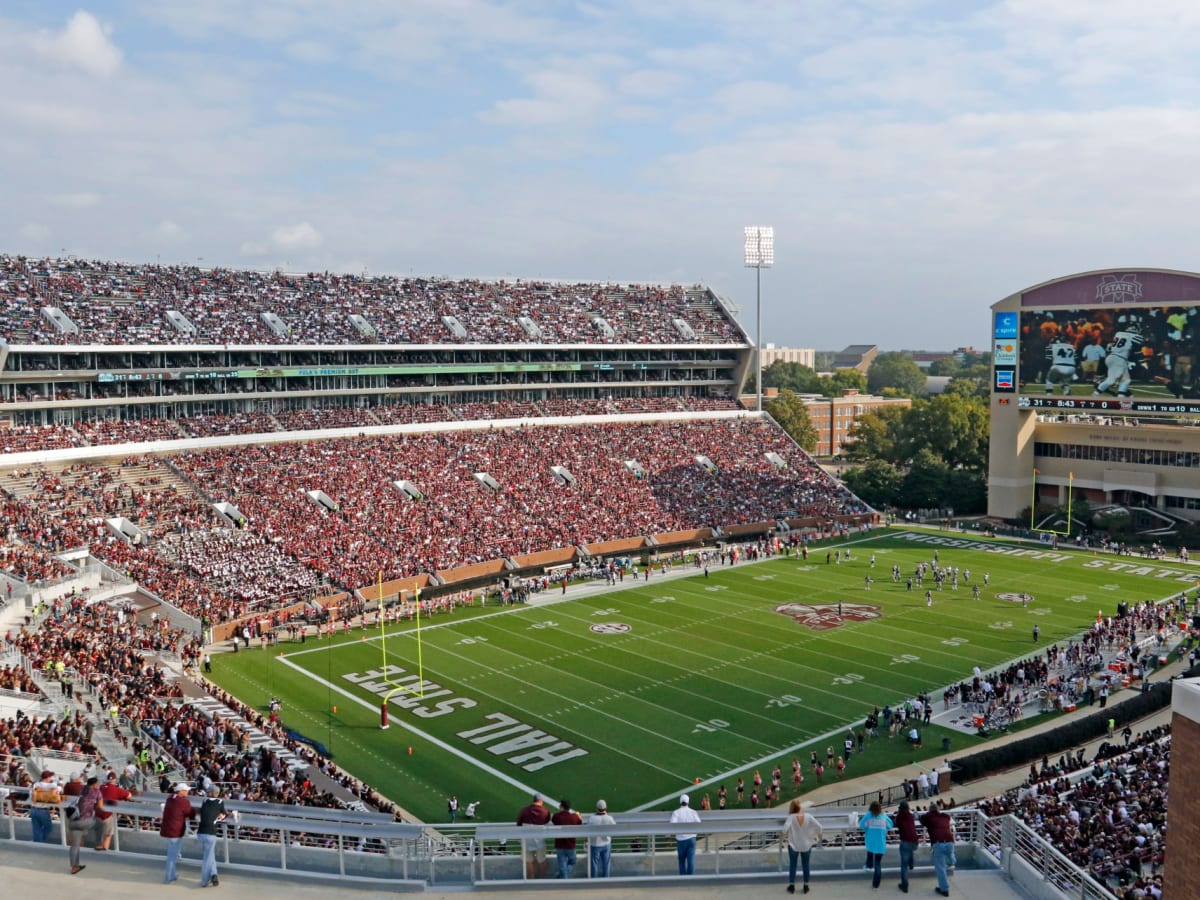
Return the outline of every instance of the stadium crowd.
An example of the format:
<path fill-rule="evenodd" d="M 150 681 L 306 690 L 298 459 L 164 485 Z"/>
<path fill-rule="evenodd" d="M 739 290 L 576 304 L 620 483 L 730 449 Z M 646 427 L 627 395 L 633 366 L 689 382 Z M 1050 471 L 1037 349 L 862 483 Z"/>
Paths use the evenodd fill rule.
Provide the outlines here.
<path fill-rule="evenodd" d="M 72 259 L 38 259 L 0 255 L 0 331 L 19 344 L 223 344 L 650 343 L 719 343 L 744 341 L 735 324 L 705 291 L 672 286 L 460 280 L 324 273 L 294 274 L 186 266 L 139 265 Z M 64 332 L 40 314 L 42 307 L 59 308 L 79 332 Z M 168 318 L 168 312 L 180 313 L 191 327 L 181 329 Z M 357 326 L 349 316 L 361 315 L 367 327 Z"/>
<path fill-rule="evenodd" d="M 156 456 L 130 457 L 115 467 L 78 463 L 56 471 L 39 467 L 5 473 L 3 507 L 9 526 L 6 560 L 15 575 L 66 575 L 71 570 L 45 553 L 88 545 L 92 554 L 190 614 L 217 624 L 256 609 L 265 610 L 313 589 L 322 577 L 352 589 L 374 581 L 448 569 L 490 559 L 635 535 L 768 520 L 782 516 L 813 516 L 826 520 L 867 510 L 799 450 L 774 423 L 738 420 L 504 429 L 333 440 L 268 447 L 221 448 L 182 454 L 172 461 L 194 485 L 180 479 Z M 215 500 L 230 500 L 246 518 L 237 529 L 221 522 L 193 485 Z M 129 542 L 109 532 L 104 519 L 126 517 L 146 533 L 148 540 Z M 391 482 L 408 478 L 423 495 L 410 501 Z M 306 490 L 322 490 L 336 505 L 332 510 L 311 501 Z M 764 454 L 777 452 L 788 465 L 777 469 Z M 494 479 L 494 488 L 475 478 L 477 472 Z M 551 467 L 563 466 L 570 477 L 558 478 Z M 696 461 L 698 455 L 712 461 L 712 472 Z M 642 478 L 624 464 L 636 459 Z"/>
<path fill-rule="evenodd" d="M 254 529 L 338 583 L 354 588 L 371 582 L 379 571 L 392 578 L 452 568 L 489 559 L 634 535 L 767 520 L 783 515 L 831 518 L 867 510 L 798 450 L 777 426 L 753 420 L 527 428 L 337 440 L 289 445 L 287 453 L 260 446 L 183 453 L 175 463 L 211 494 L 237 504 Z M 400 479 L 411 481 L 424 496 L 412 502 L 391 484 Z M 320 490 L 334 501 L 335 510 L 316 505 L 304 494 L 308 490 Z M 551 466 L 563 466 L 574 480 L 563 484 L 556 478 Z M 772 450 L 789 462 L 778 470 L 764 456 Z M 641 479 L 625 468 L 625 460 L 636 460 L 646 476 Z M 716 471 L 705 472 L 695 456 L 711 459 Z M 475 479 L 476 472 L 490 476 L 496 488 Z"/>
<path fill-rule="evenodd" d="M 233 719 L 204 715 L 185 698 L 181 685 L 160 664 L 161 655 L 178 656 L 185 665 L 197 666 L 201 657 L 200 640 L 156 616 L 139 615 L 130 602 L 92 602 L 86 591 L 55 601 L 39 627 L 6 635 L 3 650 L 21 652 L 24 664 L 0 668 L 0 687 L 41 693 L 26 667 L 72 687 L 78 705 L 68 717 L 20 715 L 0 721 L 0 758 L 17 761 L 0 773 L 0 782 L 28 786 L 32 781 L 28 767 L 20 762 L 38 748 L 96 756 L 93 734 L 98 722 L 129 750 L 130 769 L 139 788 L 155 787 L 165 791 L 181 770 L 201 788 L 220 782 L 229 798 L 318 806 L 345 806 L 328 791 L 318 786 L 301 766 L 290 772 L 278 753 L 265 744 L 252 750 L 250 731 Z M 214 688 L 212 696 L 233 709 L 248 723 L 340 783 L 363 801 L 393 814 L 396 809 L 367 786 L 339 771 L 331 762 L 289 736 L 274 717 L 267 717 Z"/>
<path fill-rule="evenodd" d="M 977 805 L 988 816 L 1014 815 L 1122 898 L 1161 896 L 1161 876 L 1165 847 L 1171 741 L 1168 727 L 1164 725 L 1127 738 L 1123 744 L 1104 742 L 1090 764 L 1084 764 L 1082 751 L 1076 756 L 1065 755 L 1054 765 L 1045 759 L 1023 786 Z"/>

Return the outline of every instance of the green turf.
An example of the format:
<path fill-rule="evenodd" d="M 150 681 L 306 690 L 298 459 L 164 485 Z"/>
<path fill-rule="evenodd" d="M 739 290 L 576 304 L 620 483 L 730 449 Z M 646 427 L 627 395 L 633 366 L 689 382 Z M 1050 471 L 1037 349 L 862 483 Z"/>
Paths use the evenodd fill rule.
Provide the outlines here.
<path fill-rule="evenodd" d="M 264 708 L 270 695 L 282 698 L 286 725 L 330 746 L 338 763 L 428 821 L 444 821 L 446 795 L 480 801 L 483 819 L 510 820 L 533 789 L 586 808 L 602 795 L 614 810 L 667 805 L 681 789 L 711 794 L 737 778 L 780 765 L 789 797 L 793 756 L 804 762 L 805 791 L 816 785 L 808 766 L 809 748 L 839 747 L 849 724 L 859 725 L 872 706 L 899 702 L 924 690 L 936 691 L 971 674 L 1032 653 L 1087 627 L 1100 609 L 1113 614 L 1118 600 L 1162 599 L 1195 582 L 1182 566 L 1022 546 L 1020 555 L 987 551 L 977 538 L 920 534 L 922 540 L 970 541 L 975 547 L 938 546 L 942 563 L 970 570 L 972 583 L 991 576 L 978 602 L 967 584 L 935 594 L 931 609 L 921 590 L 891 583 L 890 568 L 898 563 L 906 576 L 936 548 L 896 530 L 852 543 L 852 561 L 827 565 L 825 547 L 811 553 L 806 563 L 795 557 L 713 569 L 710 576 L 665 580 L 545 606 L 461 611 L 427 620 L 421 630 L 425 699 L 404 693 L 392 699 L 390 731 L 379 730 L 379 691 L 386 691 L 381 643 L 378 630 L 333 640 L 222 655 L 214 663 L 214 680 L 252 705 Z M 849 762 L 847 776 L 894 767 L 915 759 L 901 740 L 882 737 Z M 878 615 L 819 631 L 775 609 L 784 604 L 823 605 L 828 618 L 841 600 L 846 614 Z M 418 669 L 416 633 L 406 624 L 387 632 L 387 662 L 414 676 Z M 937 754 L 943 730 L 924 729 L 925 748 L 915 758 Z M 1033 593 L 1029 609 L 998 594 Z M 976 739 L 955 732 L 954 750 L 970 747 Z"/>

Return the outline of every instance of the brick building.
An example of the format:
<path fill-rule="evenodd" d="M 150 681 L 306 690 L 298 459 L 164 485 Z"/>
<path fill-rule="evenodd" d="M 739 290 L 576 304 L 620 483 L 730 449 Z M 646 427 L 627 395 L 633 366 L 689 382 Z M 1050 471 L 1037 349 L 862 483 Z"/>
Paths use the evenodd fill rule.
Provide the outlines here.
<path fill-rule="evenodd" d="M 874 395 L 861 394 L 854 390 L 845 390 L 841 396 L 832 398 L 809 394 L 801 395 L 811 420 L 819 435 L 815 456 L 835 456 L 842 452 L 848 434 L 859 417 L 887 406 L 910 407 L 912 401 L 907 398 L 886 398 Z"/>

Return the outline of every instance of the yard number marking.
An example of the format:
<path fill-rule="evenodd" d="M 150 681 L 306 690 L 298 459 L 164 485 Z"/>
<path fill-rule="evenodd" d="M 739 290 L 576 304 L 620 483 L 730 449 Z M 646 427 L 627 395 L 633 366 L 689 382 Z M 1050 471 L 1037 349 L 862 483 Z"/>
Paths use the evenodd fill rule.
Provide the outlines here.
<path fill-rule="evenodd" d="M 797 705 L 801 703 L 801 698 L 790 694 L 786 694 L 776 698 L 770 698 L 765 706 L 768 708 L 785 708 L 793 705 Z"/>

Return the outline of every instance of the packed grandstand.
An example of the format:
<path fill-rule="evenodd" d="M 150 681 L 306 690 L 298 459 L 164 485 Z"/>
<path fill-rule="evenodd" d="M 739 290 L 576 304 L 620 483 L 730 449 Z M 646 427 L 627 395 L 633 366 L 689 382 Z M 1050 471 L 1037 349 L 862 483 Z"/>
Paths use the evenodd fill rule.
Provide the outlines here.
<path fill-rule="evenodd" d="M 2 600 L 38 597 L 36 621 L 6 634 L 0 688 L 32 696 L 47 690 L 46 673 L 94 696 L 94 708 L 60 721 L 27 717 L 0 719 L 0 750 L 7 782 L 28 785 L 37 774 L 21 763 L 37 748 L 94 756 L 97 726 L 131 751 L 140 787 L 162 770 L 232 786 L 234 798 L 323 805 L 348 802 L 267 751 L 252 763 L 232 761 L 231 751 L 246 748 L 243 726 L 200 712 L 168 677 L 163 658 L 197 670 L 208 629 L 348 595 L 379 580 L 423 579 L 422 584 L 458 591 L 504 572 L 536 573 L 542 553 L 577 564 L 608 546 L 665 548 L 730 536 L 753 541 L 779 529 L 825 534 L 871 520 L 875 513 L 820 468 L 771 418 L 744 414 L 734 400 L 750 360 L 750 345 L 725 302 L 704 288 L 286 274 L 2 256 L 0 265 L 0 487 Z M 1085 868 L 1132 883 L 1162 861 L 1158 793 L 1165 783 L 1170 736 L 1153 735 L 1119 772 L 1100 766 L 1088 784 L 1063 783 L 1068 772 L 1046 768 L 1037 779 L 1055 800 L 1031 806 L 1029 794 L 991 800 L 988 811 L 1018 810 Z M 276 720 L 240 706 L 242 717 L 315 765 L 350 797 L 390 810 L 388 802 L 289 736 Z M 126 603 L 92 603 L 81 576 L 94 570 L 138 586 Z M 1119 794 L 1126 804 L 1106 824 L 1081 826 L 1071 809 L 1094 804 L 1097 793 Z M 1115 851 L 1097 860 L 1087 846 L 1101 839 Z"/>

